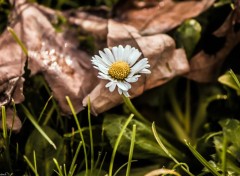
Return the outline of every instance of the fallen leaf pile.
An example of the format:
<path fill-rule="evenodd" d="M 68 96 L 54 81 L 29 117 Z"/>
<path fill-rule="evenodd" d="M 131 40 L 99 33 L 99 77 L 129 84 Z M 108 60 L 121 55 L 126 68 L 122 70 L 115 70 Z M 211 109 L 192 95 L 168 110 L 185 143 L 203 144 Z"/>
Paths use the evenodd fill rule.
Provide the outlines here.
<path fill-rule="evenodd" d="M 183 49 L 176 48 L 174 40 L 168 35 L 164 34 L 181 24 L 184 20 L 195 17 L 213 5 L 214 0 L 195 0 L 175 2 L 171 0 L 155 1 L 132 1 L 120 0 L 113 9 L 112 14 L 107 18 L 108 15 L 99 15 L 92 10 L 80 9 L 70 10 L 63 12 L 56 11 L 33 3 L 28 3 L 23 0 L 16 0 L 11 15 L 11 22 L 10 26 L 28 49 L 28 58 L 24 55 L 20 47 L 7 30 L 2 33 L 0 37 L 0 105 L 6 105 L 8 112 L 12 112 L 10 106 L 12 98 L 16 103 L 20 103 L 24 100 L 23 89 L 23 84 L 24 80 L 23 76 L 26 59 L 28 59 L 28 68 L 31 72 L 31 76 L 38 74 L 42 74 L 52 91 L 53 96 L 57 101 L 63 113 L 71 113 L 65 97 L 69 96 L 77 112 L 79 112 L 87 105 L 87 97 L 90 96 L 92 113 L 96 115 L 105 111 L 121 103 L 123 98 L 116 92 L 111 93 L 105 87 L 106 81 L 97 79 L 97 72 L 93 68 L 91 64 L 91 56 L 82 50 L 78 49 L 78 42 L 76 39 L 76 31 L 66 28 L 60 33 L 56 31 L 52 24 L 59 16 L 64 17 L 69 25 L 77 27 L 82 34 L 93 35 L 98 49 L 128 44 L 140 50 L 143 54 L 143 57 L 148 57 L 151 67 L 151 74 L 146 76 L 142 76 L 140 80 L 134 84 L 130 92 L 131 98 L 138 96 L 146 90 L 156 87 L 165 83 L 178 75 L 183 75 L 188 73 L 187 77 L 191 79 L 204 82 L 212 80 L 215 76 L 213 73 L 215 67 L 217 69 L 227 55 L 240 39 L 239 34 L 232 31 L 225 34 L 227 40 L 224 48 L 222 49 L 214 56 L 208 55 L 202 51 L 192 58 L 189 64 Z M 14 125 L 16 130 L 21 129 L 21 121 L 18 119 Z M 8 113 L 9 127 L 12 121 L 12 113 Z M 232 39 L 237 37 L 236 42 L 231 42 Z M 228 24 L 228 31 L 232 26 Z M 208 74 L 213 76 L 204 78 Z M 104 8 L 99 10 L 104 12 Z"/>

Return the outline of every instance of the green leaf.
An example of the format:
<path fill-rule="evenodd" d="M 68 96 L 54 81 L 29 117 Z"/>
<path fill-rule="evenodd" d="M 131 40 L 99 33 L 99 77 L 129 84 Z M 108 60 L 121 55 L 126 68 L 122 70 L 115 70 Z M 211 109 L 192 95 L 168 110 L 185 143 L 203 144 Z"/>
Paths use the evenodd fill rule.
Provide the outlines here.
<path fill-rule="evenodd" d="M 118 152 L 128 156 L 131 142 L 132 134 L 132 127 L 135 123 L 137 127 L 135 139 L 135 143 L 133 155 L 133 158 L 138 158 L 140 159 L 145 158 L 156 157 L 156 155 L 161 156 L 168 157 L 164 151 L 160 148 L 159 147 L 152 133 L 151 128 L 144 124 L 136 120 L 132 119 L 125 131 L 121 139 L 120 143 L 118 147 Z M 124 116 L 114 115 L 109 114 L 105 116 L 103 124 L 108 138 L 112 147 L 113 147 L 120 132 L 123 126 L 127 119 L 128 118 Z"/>
<path fill-rule="evenodd" d="M 192 55 L 197 44 L 201 36 L 202 27 L 201 26 L 197 21 L 193 19 L 188 19 L 190 20 L 186 20 L 177 30 L 175 34 L 177 45 L 181 47 L 184 47 L 185 50 L 188 58 L 191 58 L 191 54 Z"/>
<path fill-rule="evenodd" d="M 53 158 L 57 158 L 58 162 L 63 162 L 64 158 L 63 153 L 63 138 L 55 131 L 49 127 L 47 126 L 43 126 L 42 129 L 54 142 L 57 146 L 57 150 L 54 149 L 45 138 L 41 135 L 37 129 L 34 130 L 29 137 L 26 144 L 25 149 L 25 154 L 29 160 L 33 163 L 33 151 L 37 152 L 36 153 L 36 161 L 39 175 L 43 175 L 48 176 L 52 175 L 55 165 L 53 161 Z"/>
<path fill-rule="evenodd" d="M 23 105 L 21 105 L 22 109 L 26 116 L 31 122 L 35 128 L 36 129 L 40 132 L 38 133 L 42 133 L 41 134 L 49 143 L 49 145 L 50 143 L 55 150 L 57 148 L 55 144 L 52 140 L 43 130 L 32 115 L 31 114 L 27 108 Z"/>
<path fill-rule="evenodd" d="M 223 120 L 219 122 L 223 129 L 224 135 L 226 135 L 227 138 L 229 142 L 233 143 L 240 151 L 240 142 L 239 138 L 240 134 L 240 121 L 235 119 L 226 119 L 224 120 Z"/>
<path fill-rule="evenodd" d="M 240 95 L 240 83 L 239 81 L 240 77 L 239 75 L 235 75 L 233 71 L 231 70 L 227 72 L 223 75 L 218 78 L 218 81 L 222 84 L 227 86 L 237 91 L 238 95 Z"/>
<path fill-rule="evenodd" d="M 240 174 L 239 162 L 240 154 L 240 143 L 238 137 L 239 139 L 240 129 L 240 121 L 239 121 L 235 119 L 226 119 L 219 122 L 222 127 L 223 131 L 221 135 L 219 136 L 214 136 L 213 140 L 215 147 L 216 151 L 216 155 L 217 156 L 213 157 L 215 161 L 217 166 L 223 170 L 220 170 L 224 173 L 229 173 L 226 175 L 231 175 L 235 176 Z M 235 174 L 230 174 L 230 173 L 234 173 Z M 221 159 L 219 162 L 219 158 Z"/>

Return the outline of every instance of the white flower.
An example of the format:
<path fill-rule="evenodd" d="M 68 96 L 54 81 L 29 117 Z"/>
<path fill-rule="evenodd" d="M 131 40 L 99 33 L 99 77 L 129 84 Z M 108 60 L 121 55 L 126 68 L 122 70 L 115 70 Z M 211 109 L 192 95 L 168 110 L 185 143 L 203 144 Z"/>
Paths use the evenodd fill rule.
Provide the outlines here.
<path fill-rule="evenodd" d="M 106 85 L 105 87 L 109 88 L 109 92 L 113 92 L 117 85 L 119 94 L 123 94 L 128 97 L 129 97 L 128 90 L 132 88 L 130 83 L 136 82 L 140 76 L 140 73 L 150 74 L 152 72 L 148 69 L 150 66 L 147 58 L 142 59 L 137 62 L 138 58 L 141 56 L 141 52 L 137 49 L 128 45 L 125 48 L 121 45 L 112 48 L 111 50 L 107 48 L 104 49 L 104 53 L 103 51 L 99 51 L 100 56 L 96 55 L 91 59 L 92 63 L 97 70 L 99 71 L 98 76 L 99 78 L 104 79 L 109 81 Z"/>

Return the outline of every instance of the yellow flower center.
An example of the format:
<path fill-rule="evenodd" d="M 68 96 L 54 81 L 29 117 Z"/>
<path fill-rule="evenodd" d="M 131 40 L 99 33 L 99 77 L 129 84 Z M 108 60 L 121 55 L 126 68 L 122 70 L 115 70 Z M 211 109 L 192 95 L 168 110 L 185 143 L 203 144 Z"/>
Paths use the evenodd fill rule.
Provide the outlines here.
<path fill-rule="evenodd" d="M 119 80 L 123 80 L 128 76 L 130 72 L 130 68 L 128 63 L 124 61 L 118 61 L 114 63 L 110 66 L 108 73 L 112 78 Z"/>

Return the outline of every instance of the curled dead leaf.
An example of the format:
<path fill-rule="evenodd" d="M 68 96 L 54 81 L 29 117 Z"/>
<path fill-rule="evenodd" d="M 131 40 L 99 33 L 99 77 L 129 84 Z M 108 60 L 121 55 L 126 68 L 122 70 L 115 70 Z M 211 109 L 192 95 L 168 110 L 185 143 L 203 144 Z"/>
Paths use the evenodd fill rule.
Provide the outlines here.
<path fill-rule="evenodd" d="M 72 10 L 64 13 L 70 24 L 75 25 L 79 27 L 82 33 L 88 33 L 92 35 L 97 39 L 101 40 L 105 40 L 107 35 L 107 19 L 103 17 L 99 16 L 99 13 L 107 13 L 106 9 L 102 8 L 97 9 L 92 8 L 92 12 L 93 11 L 96 13 L 91 13 L 84 9 L 79 9 L 74 11 Z M 97 13 L 98 15 L 95 14 Z"/>
<path fill-rule="evenodd" d="M 57 33 L 51 23 L 50 16 L 52 20 L 51 15 L 59 15 L 59 12 L 53 13 L 49 13 L 49 9 L 35 4 L 24 3 L 16 6 L 16 13 L 19 14 L 15 24 L 13 27 L 16 32 L 17 28 L 21 28 L 22 32 L 17 34 L 25 44 L 29 51 L 29 68 L 31 71 L 31 75 L 41 73 L 44 77 L 49 85 L 56 100 L 58 101 L 59 105 L 64 113 L 71 113 L 70 109 L 66 101 L 65 96 L 69 96 L 77 112 L 81 111 L 83 108 L 81 101 L 90 90 L 95 86 L 94 82 L 90 84 L 87 80 L 94 80 L 93 74 L 85 74 L 93 72 L 90 62 L 90 57 L 84 52 L 77 49 L 76 45 L 77 41 L 69 40 L 75 38 L 69 36 L 74 35 L 68 31 L 67 39 L 65 38 L 64 33 Z"/>
<path fill-rule="evenodd" d="M 216 81 L 216 80 L 219 75 L 220 70 L 223 63 L 229 54 L 232 50 L 240 41 L 240 33 L 239 31 L 235 32 L 234 27 L 232 22 L 233 18 L 233 13 L 231 13 L 219 29 L 218 29 L 213 33 L 218 37 L 225 37 L 226 39 L 224 45 L 220 50 L 213 54 L 209 54 L 204 51 L 201 51 L 198 53 L 191 59 L 190 64 L 190 72 L 185 76 L 190 79 L 200 82 L 209 82 Z"/>
<path fill-rule="evenodd" d="M 76 37 L 70 37 L 74 34 L 68 31 L 67 30 L 67 35 L 64 33 L 57 33 L 51 23 L 51 19 L 54 19 L 54 15 L 59 15 L 59 12 L 53 13 L 53 11 L 33 3 L 27 3 L 21 0 L 16 2 L 14 10 L 12 12 L 12 20 L 11 27 L 27 48 L 29 53 L 28 62 L 28 66 L 31 72 L 31 76 L 38 74 L 42 74 L 50 87 L 57 102 L 64 113 L 71 113 L 70 109 L 66 101 L 65 96 L 69 96 L 77 112 L 83 109 L 82 100 L 93 88 L 97 83 L 90 60 L 90 56 L 84 52 L 77 49 L 76 40 L 75 42 Z M 20 47 L 7 30 L 0 36 L 0 69 L 0 81 L 1 105 L 7 105 L 13 97 L 17 104 L 23 101 L 23 77 L 26 58 Z"/>
<path fill-rule="evenodd" d="M 124 2 L 131 4 L 128 6 L 122 2 L 119 6 L 115 8 L 116 12 L 116 18 L 121 22 L 126 24 L 131 25 L 138 29 L 142 35 L 150 35 L 167 32 L 172 29 L 181 24 L 184 20 L 195 17 L 207 9 L 212 6 L 215 0 L 197 0 L 184 1 L 176 2 L 172 0 L 165 0 L 159 1 L 155 0 L 154 3 L 152 1 L 148 2 L 134 1 L 134 3 L 130 2 Z M 150 2 L 150 7 L 149 5 Z"/>

